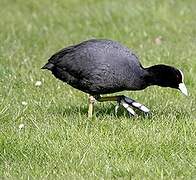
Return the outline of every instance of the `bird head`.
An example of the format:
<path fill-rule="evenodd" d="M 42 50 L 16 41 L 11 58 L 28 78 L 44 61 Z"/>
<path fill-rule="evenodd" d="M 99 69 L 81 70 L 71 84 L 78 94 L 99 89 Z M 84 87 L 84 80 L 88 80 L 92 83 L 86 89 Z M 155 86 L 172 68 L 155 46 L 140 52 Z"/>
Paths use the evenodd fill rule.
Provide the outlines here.
<path fill-rule="evenodd" d="M 156 66 L 152 66 L 148 68 L 147 69 L 148 73 L 149 71 L 149 75 L 148 79 L 149 81 L 152 85 L 156 85 L 164 87 L 169 87 L 173 88 L 178 89 L 185 95 L 187 96 L 188 94 L 188 92 L 184 82 L 184 75 L 182 71 L 174 67 L 166 65 L 154 65 Z"/>

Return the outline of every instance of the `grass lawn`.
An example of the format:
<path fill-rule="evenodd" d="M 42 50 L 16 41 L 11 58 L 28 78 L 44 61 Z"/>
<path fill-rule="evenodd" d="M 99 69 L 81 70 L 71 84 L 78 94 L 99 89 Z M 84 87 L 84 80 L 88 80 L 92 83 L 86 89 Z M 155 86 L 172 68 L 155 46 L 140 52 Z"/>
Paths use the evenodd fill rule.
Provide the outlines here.
<path fill-rule="evenodd" d="M 105 0 L 39 0 L 0 0 L 0 83 L 0 179 L 121 179 L 196 179 L 196 33 L 196 0 L 177 1 L 169 0 L 130 0 L 113 1 Z M 185 77 L 185 82 L 189 92 L 189 96 L 185 97 L 178 91 L 168 88 L 150 87 L 142 91 L 134 92 L 125 92 L 117 93 L 129 96 L 144 104 L 152 110 L 152 116 L 146 117 L 141 114 L 134 118 L 129 118 L 125 111 L 121 111 L 116 118 L 114 114 L 114 103 L 97 103 L 94 115 L 92 119 L 87 118 L 87 95 L 55 79 L 49 72 L 40 69 L 51 55 L 58 50 L 73 43 L 77 43 L 92 38 L 104 38 L 116 40 L 133 49 L 139 56 L 143 65 L 148 66 L 160 63 L 172 65 L 183 70 Z"/>

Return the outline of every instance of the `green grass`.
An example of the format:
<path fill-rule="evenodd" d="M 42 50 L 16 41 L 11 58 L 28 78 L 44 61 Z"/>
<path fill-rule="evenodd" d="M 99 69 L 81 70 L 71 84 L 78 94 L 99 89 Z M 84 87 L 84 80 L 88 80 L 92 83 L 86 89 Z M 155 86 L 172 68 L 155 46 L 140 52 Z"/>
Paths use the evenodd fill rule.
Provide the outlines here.
<path fill-rule="evenodd" d="M 196 10 L 196 0 L 165 1 L 128 0 L 116 1 L 102 0 L 98 1 L 94 0 L 59 0 L 55 1 L 49 0 L 36 1 L 32 0 L 0 0 L 0 8 L 0 89 L 0 179 L 132 179 L 196 179 L 196 59 Z M 114 114 L 114 103 L 97 103 L 93 119 L 87 119 L 87 95 L 57 80 L 48 72 L 40 69 L 52 54 L 65 46 L 92 38 L 106 38 L 116 40 L 133 49 L 139 56 L 143 65 L 148 66 L 160 63 L 169 64 L 182 69 L 185 75 L 185 82 L 189 91 L 189 97 L 185 97 L 175 90 L 167 88 L 151 87 L 139 92 L 126 92 L 118 93 L 127 95 L 144 104 L 152 110 L 152 116 L 146 117 L 140 114 L 135 118 L 129 118 L 125 112 L 120 112 L 117 118 Z M 162 44 L 158 46 L 154 41 L 157 36 L 162 36 Z M 36 81 L 42 81 L 42 86 L 35 86 Z M 24 128 L 19 128 L 20 124 L 24 124 Z"/>

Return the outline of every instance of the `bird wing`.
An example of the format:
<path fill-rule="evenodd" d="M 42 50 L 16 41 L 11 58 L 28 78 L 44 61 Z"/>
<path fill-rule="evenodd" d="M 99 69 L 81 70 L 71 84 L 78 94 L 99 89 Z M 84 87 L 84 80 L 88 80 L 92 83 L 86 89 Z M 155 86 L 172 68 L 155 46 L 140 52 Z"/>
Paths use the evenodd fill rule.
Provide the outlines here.
<path fill-rule="evenodd" d="M 81 79 L 86 76 L 86 73 L 85 68 L 88 67 L 87 64 L 88 57 L 87 53 L 83 50 L 83 51 L 77 48 L 79 46 L 70 46 L 68 47 L 63 49 L 53 55 L 48 61 L 53 64 L 58 68 L 62 69 L 62 70 L 67 72 L 73 76 L 79 79 Z"/>
<path fill-rule="evenodd" d="M 136 55 L 132 51 L 118 43 L 113 41 L 107 40 L 88 40 L 90 41 L 85 41 L 79 44 L 67 47 L 54 54 L 48 61 L 53 64 L 57 67 L 67 72 L 73 76 L 79 79 L 85 79 L 92 78 L 92 76 L 103 76 L 104 70 L 108 74 L 112 73 L 112 69 L 113 70 L 117 68 L 119 73 L 121 71 L 119 69 L 123 70 L 127 65 L 132 66 L 134 63 L 136 66 L 140 66 L 140 63 Z M 124 66 L 121 65 L 124 64 Z"/>

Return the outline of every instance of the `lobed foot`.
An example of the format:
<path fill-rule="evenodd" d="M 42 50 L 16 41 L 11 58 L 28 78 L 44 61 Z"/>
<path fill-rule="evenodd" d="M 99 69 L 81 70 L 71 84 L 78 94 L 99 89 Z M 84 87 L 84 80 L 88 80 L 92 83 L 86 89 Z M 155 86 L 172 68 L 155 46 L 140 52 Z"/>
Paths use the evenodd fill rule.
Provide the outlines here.
<path fill-rule="evenodd" d="M 124 96 L 119 96 L 118 99 L 117 104 L 115 108 L 115 114 L 117 114 L 117 111 L 120 105 L 121 105 L 127 110 L 129 114 L 134 116 L 136 115 L 135 111 L 131 108 L 131 106 L 145 113 L 149 113 L 150 111 L 147 107 L 132 99 L 128 97 Z"/>
<path fill-rule="evenodd" d="M 117 106 L 115 108 L 115 114 L 117 114 L 118 109 L 121 104 L 126 110 L 127 110 L 129 114 L 135 116 L 136 114 L 134 110 L 133 111 L 132 107 L 137 109 L 145 113 L 149 113 L 150 111 L 147 107 L 132 99 L 123 95 L 117 96 L 110 96 L 102 97 L 99 95 L 97 95 L 93 97 L 95 98 L 95 99 L 100 102 L 111 101 L 117 101 Z"/>

